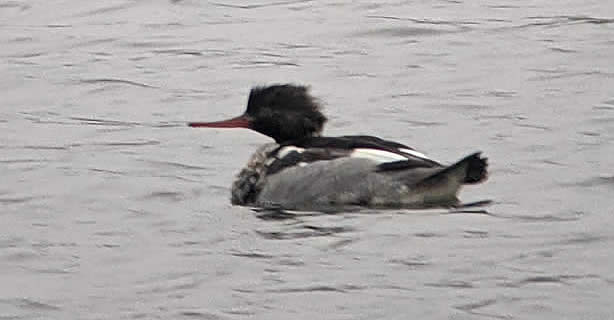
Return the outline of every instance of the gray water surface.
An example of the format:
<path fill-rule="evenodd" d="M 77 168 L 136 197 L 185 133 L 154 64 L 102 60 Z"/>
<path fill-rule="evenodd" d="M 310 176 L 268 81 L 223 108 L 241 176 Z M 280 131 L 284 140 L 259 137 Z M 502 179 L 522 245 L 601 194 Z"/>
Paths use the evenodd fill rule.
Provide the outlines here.
<path fill-rule="evenodd" d="M 42 1 L 0 1 L 0 315 L 1 319 L 614 319 L 614 218 L 614 4 L 610 1 L 279 1 Z M 493 205 L 471 212 L 389 210 L 323 214 L 271 215 L 229 205 L 229 188 L 234 175 L 266 137 L 244 130 L 198 130 L 185 127 L 185 121 L 222 119 L 242 113 L 251 85 L 288 82 L 308 84 L 324 103 L 329 120 L 327 135 L 368 134 L 401 141 L 446 163 L 480 149 L 490 158 L 491 174 L 488 183 L 463 189 L 463 201 L 493 199 Z"/>

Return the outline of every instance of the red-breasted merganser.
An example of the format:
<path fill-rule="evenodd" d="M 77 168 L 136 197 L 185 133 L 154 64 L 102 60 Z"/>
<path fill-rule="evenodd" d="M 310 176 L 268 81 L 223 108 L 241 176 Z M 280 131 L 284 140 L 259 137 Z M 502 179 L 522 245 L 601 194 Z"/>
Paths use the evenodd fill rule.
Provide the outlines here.
<path fill-rule="evenodd" d="M 307 86 L 285 84 L 253 88 L 250 93 L 245 114 L 234 118 L 216 122 L 190 122 L 189 127 L 228 128 L 248 128 L 275 139 L 275 143 L 268 143 L 258 148 L 245 167 L 238 174 L 232 186 L 231 202 L 235 205 L 303 210 L 351 206 L 409 208 L 417 208 L 439 206 L 453 206 L 458 204 L 457 195 L 462 185 L 479 183 L 487 179 L 487 160 L 478 151 L 449 166 L 440 164 L 404 144 L 365 135 L 332 137 L 321 136 L 323 125 L 327 121 L 317 100 L 309 94 Z"/>

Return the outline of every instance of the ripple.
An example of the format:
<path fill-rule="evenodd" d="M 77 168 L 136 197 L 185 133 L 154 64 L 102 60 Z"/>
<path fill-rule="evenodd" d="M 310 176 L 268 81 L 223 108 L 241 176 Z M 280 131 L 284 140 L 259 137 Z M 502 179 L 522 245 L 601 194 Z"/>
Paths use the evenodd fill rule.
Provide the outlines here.
<path fill-rule="evenodd" d="M 307 231 L 262 231 L 256 230 L 256 233 L 266 239 L 277 240 L 300 239 L 304 238 L 319 237 L 331 236 L 332 235 L 354 231 L 355 229 L 351 227 L 319 227 L 313 226 L 305 225 L 301 227 Z"/>
<path fill-rule="evenodd" d="M 159 145 L 160 143 L 159 141 L 155 140 L 146 140 L 142 141 L 118 141 L 102 142 L 92 143 L 88 145 L 103 146 L 119 147 L 124 146 L 144 146 Z"/>
<path fill-rule="evenodd" d="M 442 34 L 459 32 L 459 30 L 449 30 L 434 28 L 412 27 L 387 27 L 385 28 L 381 28 L 354 34 L 356 36 L 365 36 L 388 37 L 399 37 L 403 38 L 408 37 L 431 36 L 440 35 Z"/>
<path fill-rule="evenodd" d="M 156 50 L 152 51 L 153 53 L 160 54 L 168 54 L 178 56 L 184 55 L 193 56 L 203 56 L 202 52 L 198 50 L 182 49 L 165 49 L 163 50 Z"/>
<path fill-rule="evenodd" d="M 430 232 L 421 232 L 419 233 L 415 233 L 414 236 L 422 238 L 433 238 L 444 237 L 444 235 L 436 233 Z"/>
<path fill-rule="evenodd" d="M 502 284 L 506 287 L 520 287 L 528 285 L 548 284 L 561 285 L 570 285 L 569 280 L 594 279 L 600 279 L 600 277 L 592 274 L 586 275 L 539 275 L 526 277 L 520 280 L 514 282 Z"/>
<path fill-rule="evenodd" d="M 447 124 L 445 122 L 427 121 L 420 121 L 414 120 L 402 119 L 401 122 L 407 123 L 413 126 L 414 127 L 428 127 L 443 126 Z"/>
<path fill-rule="evenodd" d="M 578 52 L 577 50 L 569 49 L 558 47 L 549 47 L 549 49 L 555 52 L 564 53 L 574 53 Z"/>
<path fill-rule="evenodd" d="M 204 281 L 204 280 L 198 278 L 193 274 L 189 274 L 180 277 L 173 277 L 165 278 L 160 280 L 161 284 L 151 284 L 148 288 L 137 291 L 138 294 L 153 293 L 169 293 L 181 290 L 197 289 Z"/>
<path fill-rule="evenodd" d="M 51 304 L 45 303 L 29 298 L 14 298 L 12 299 L 0 299 L 0 304 L 3 304 L 11 306 L 15 306 L 19 308 L 24 309 L 31 311 L 44 311 L 44 312 L 61 310 L 60 306 L 56 306 Z"/>
<path fill-rule="evenodd" d="M 392 20 L 409 21 L 417 24 L 438 25 L 464 26 L 463 27 L 470 25 L 479 25 L 479 22 L 471 21 L 460 21 L 440 20 L 426 19 L 422 19 L 403 17 L 390 16 L 374 15 L 368 15 L 365 17 L 370 18 Z"/>
<path fill-rule="evenodd" d="M 572 211 L 570 212 L 565 212 L 557 214 L 522 214 L 506 216 L 502 215 L 497 215 L 498 217 L 511 219 L 520 221 L 531 222 L 568 222 L 577 221 L 581 219 L 586 213 L 579 211 Z"/>
<path fill-rule="evenodd" d="M 416 258 L 404 259 L 392 259 L 388 260 L 388 263 L 397 264 L 398 264 L 409 267 L 412 269 L 420 268 L 424 267 L 429 266 L 433 263 L 427 261 L 420 257 Z"/>
<path fill-rule="evenodd" d="M 474 288 L 475 286 L 468 282 L 460 280 L 445 280 L 440 282 L 432 283 L 425 283 L 425 286 L 433 287 L 448 288 L 454 288 L 467 289 Z"/>
<path fill-rule="evenodd" d="M 343 247 L 347 246 L 355 242 L 358 239 L 341 239 L 343 240 L 336 241 L 330 244 L 328 247 L 332 249 L 339 249 Z"/>
<path fill-rule="evenodd" d="M 211 168 L 184 163 L 180 162 L 169 161 L 151 160 L 142 160 L 144 161 L 159 167 L 163 167 L 180 169 L 187 170 L 203 170 L 210 171 L 213 169 Z"/>
<path fill-rule="evenodd" d="M 82 117 L 69 117 L 70 120 L 73 120 L 89 125 L 114 126 L 132 126 L 140 124 L 136 122 L 129 122 L 117 120 L 103 119 L 90 118 Z"/>
<path fill-rule="evenodd" d="M 293 219 L 300 220 L 300 218 L 309 217 L 320 216 L 324 216 L 330 214 L 324 211 L 315 211 L 311 212 L 307 211 L 291 211 L 282 209 L 281 207 L 275 204 L 269 204 L 268 206 L 260 208 L 252 208 L 251 210 L 256 213 L 256 217 L 263 220 L 289 220 Z M 219 188 L 223 190 L 227 190 L 227 187 L 223 186 Z"/>
<path fill-rule="evenodd" d="M 170 191 L 159 191 L 155 192 L 152 192 L 141 198 L 145 200 L 154 199 L 158 199 L 165 200 L 173 202 L 177 202 L 182 200 L 186 197 L 183 193 Z"/>
<path fill-rule="evenodd" d="M 20 245 L 24 245 L 26 243 L 25 242 L 24 238 L 16 237 L 9 237 L 5 239 L 0 239 L 0 249 L 12 248 L 16 248 Z"/>
<path fill-rule="evenodd" d="M 233 256 L 249 258 L 258 259 L 271 259 L 275 256 L 272 255 L 260 253 L 252 252 L 235 252 L 230 254 Z"/>
<path fill-rule="evenodd" d="M 19 262 L 30 261 L 35 259 L 39 257 L 38 253 L 32 250 L 20 249 L 21 248 L 16 248 L 13 250 L 8 251 L 6 250 L 2 250 L 4 251 L 2 257 L 3 261 L 15 261 Z"/>
<path fill-rule="evenodd" d="M 66 150 L 69 148 L 66 146 L 59 146 L 41 145 L 26 145 L 19 147 L 23 149 L 42 150 Z"/>
<path fill-rule="evenodd" d="M 179 316 L 184 317 L 199 319 L 212 320 L 218 320 L 227 319 L 227 318 L 217 314 L 211 312 L 201 311 L 183 311 L 179 313 Z"/>
<path fill-rule="evenodd" d="M 248 61 L 242 62 L 236 65 L 235 68 L 255 68 L 266 67 L 283 66 L 298 67 L 299 65 L 298 63 L 285 61 L 278 61 L 258 60 L 252 60 Z"/>
<path fill-rule="evenodd" d="M 25 53 L 17 54 L 7 56 L 5 57 L 10 58 L 17 59 L 24 58 L 26 59 L 39 57 L 47 55 L 49 53 L 43 52 L 29 52 Z"/>
<path fill-rule="evenodd" d="M 19 9 L 20 11 L 24 11 L 30 9 L 31 7 L 30 5 L 26 4 L 21 1 L 3 1 L 5 2 L 0 2 L 0 9 L 13 8 Z"/>
<path fill-rule="evenodd" d="M 518 92 L 514 91 L 497 90 L 494 90 L 486 92 L 486 96 L 490 96 L 502 98 L 509 98 L 514 97 L 518 95 Z"/>
<path fill-rule="evenodd" d="M 145 88 L 159 88 L 154 86 L 130 80 L 110 78 L 96 78 L 92 79 L 83 79 L 79 80 L 80 83 L 89 84 L 123 84 L 128 85 Z"/>
<path fill-rule="evenodd" d="M 555 28 L 572 25 L 583 24 L 593 24 L 597 25 L 614 23 L 614 19 L 610 18 L 601 18 L 586 16 L 569 16 L 564 15 L 560 16 L 533 16 L 525 18 L 525 20 L 531 21 L 529 22 L 510 27 L 513 29 L 521 29 L 537 27 L 544 27 Z"/>
<path fill-rule="evenodd" d="M 495 314 L 487 313 L 478 310 L 495 304 L 499 301 L 496 299 L 486 299 L 475 302 L 465 304 L 457 305 L 453 308 L 463 311 L 467 312 L 469 314 L 488 317 L 499 319 L 512 319 L 514 317 Z"/>
<path fill-rule="evenodd" d="M 236 4 L 232 4 L 220 2 L 209 2 L 210 4 L 221 7 L 226 7 L 240 9 L 255 9 L 267 7 L 280 6 L 288 5 L 292 4 L 307 3 L 314 0 L 290 0 L 288 1 L 281 1 L 264 3 L 256 4 L 248 4 L 242 5 Z"/>
<path fill-rule="evenodd" d="M 77 243 L 73 242 L 54 242 L 44 241 L 40 241 L 38 242 L 33 243 L 30 245 L 34 248 L 51 248 L 58 247 L 62 248 L 69 247 L 78 247 Z"/>
<path fill-rule="evenodd" d="M 37 268 L 33 268 L 29 267 L 28 269 L 35 273 L 46 274 L 60 275 L 71 274 L 77 272 L 78 268 L 78 264 L 73 264 L 75 265 L 68 266 L 64 268 L 54 267 Z"/>
<path fill-rule="evenodd" d="M 471 310 L 478 309 L 487 306 L 495 304 L 497 302 L 496 299 L 485 299 L 487 300 L 482 300 L 477 302 L 460 305 L 456 306 L 455 308 L 466 311 Z"/>
<path fill-rule="evenodd" d="M 614 176 L 606 175 L 601 175 L 603 176 L 592 177 L 578 182 L 567 184 L 561 184 L 564 186 L 571 186 L 588 187 L 586 188 L 593 187 L 599 187 L 603 186 L 610 187 L 614 188 Z"/>
<path fill-rule="evenodd" d="M 564 16 L 534 16 L 526 18 L 532 20 L 543 20 L 541 25 L 551 25 L 575 23 L 600 24 L 607 24 L 614 23 L 614 19 L 610 18 L 600 18 L 588 16 Z"/>
<path fill-rule="evenodd" d="M 597 242 L 601 242 L 609 239 L 609 237 L 595 234 L 587 233 L 580 233 L 575 235 L 568 239 L 562 240 L 564 241 L 557 242 L 557 244 L 569 245 L 570 244 L 579 244 L 584 245 L 593 243 Z"/>
<path fill-rule="evenodd" d="M 123 5 L 118 5 L 110 6 L 99 8 L 81 13 L 72 16 L 75 17 L 90 17 L 95 15 L 99 15 L 111 13 L 123 10 L 129 7 L 125 4 L 121 4 Z"/>
<path fill-rule="evenodd" d="M 255 314 L 255 312 L 249 310 L 249 309 L 234 308 L 229 310 L 224 311 L 224 312 L 232 315 L 245 316 L 253 317 Z"/>
<path fill-rule="evenodd" d="M 593 109 L 596 110 L 605 110 L 607 111 L 614 110 L 614 99 L 608 99 L 604 101 L 603 101 L 601 105 L 594 106 Z"/>
<path fill-rule="evenodd" d="M 530 77 L 527 79 L 530 81 L 543 81 L 550 80 L 572 78 L 577 77 L 596 76 L 594 75 L 609 77 L 609 78 L 614 77 L 614 73 L 609 72 L 605 72 L 597 70 L 591 71 L 560 71 L 556 73 L 552 74 L 543 75 Z"/>
<path fill-rule="evenodd" d="M 88 168 L 88 170 L 92 172 L 108 174 L 113 175 L 126 175 L 126 173 L 121 171 L 112 170 L 99 168 Z"/>
<path fill-rule="evenodd" d="M 446 103 L 442 104 L 432 105 L 436 108 L 449 109 L 460 109 L 476 111 L 481 111 L 486 110 L 491 108 L 491 106 L 482 104 L 474 103 L 455 103 L 453 104 L 449 103 Z"/>
<path fill-rule="evenodd" d="M 21 164 L 38 163 L 42 163 L 49 162 L 49 160 L 45 159 L 7 159 L 3 160 L 0 160 L 0 163 L 9 164 Z"/>
<path fill-rule="evenodd" d="M 276 293 L 293 293 L 316 292 L 330 292 L 345 293 L 349 291 L 353 291 L 360 290 L 366 288 L 362 286 L 350 285 L 341 285 L 337 286 L 323 285 L 314 285 L 312 286 L 298 287 L 294 287 L 278 289 L 274 289 L 266 290 L 267 292 Z"/>
<path fill-rule="evenodd" d="M 542 125 L 525 123 L 514 123 L 514 126 L 519 127 L 525 128 L 534 129 L 545 131 L 552 131 L 552 129 L 546 126 Z"/>
<path fill-rule="evenodd" d="M 16 204 L 25 203 L 35 199 L 37 199 L 37 197 L 31 196 L 24 196 L 20 197 L 0 197 L 0 203 L 5 204 Z"/>
<path fill-rule="evenodd" d="M 518 5 L 506 5 L 494 4 L 492 5 L 486 5 L 486 7 L 494 9 L 513 9 L 522 8 L 522 6 Z"/>
<path fill-rule="evenodd" d="M 465 230 L 463 236 L 465 238 L 477 238 L 481 239 L 490 237 L 489 236 L 489 234 L 487 231 L 469 230 Z"/>
<path fill-rule="evenodd" d="M 282 210 L 278 210 L 268 209 L 266 210 L 258 210 L 258 212 L 256 215 L 257 218 L 267 221 L 280 221 L 293 219 L 297 219 L 299 215 L 286 211 Z"/>
<path fill-rule="evenodd" d="M 288 258 L 282 258 L 277 261 L 277 265 L 284 266 L 291 266 L 293 267 L 302 266 L 306 265 L 304 261 Z"/>

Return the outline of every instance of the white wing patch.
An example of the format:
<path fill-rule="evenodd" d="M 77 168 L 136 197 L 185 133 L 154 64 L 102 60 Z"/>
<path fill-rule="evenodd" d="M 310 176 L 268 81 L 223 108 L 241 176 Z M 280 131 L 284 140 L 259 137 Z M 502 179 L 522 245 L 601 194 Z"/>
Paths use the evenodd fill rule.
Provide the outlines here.
<path fill-rule="evenodd" d="M 295 151 L 299 153 L 305 152 L 303 151 L 306 149 L 294 146 L 286 146 L 282 148 L 277 152 L 277 158 L 281 159 L 283 158 L 291 152 Z"/>
<path fill-rule="evenodd" d="M 350 155 L 350 157 L 359 158 L 363 158 L 372 160 L 378 163 L 382 163 L 407 160 L 410 158 L 404 155 L 382 150 L 377 149 L 363 148 L 356 148 Z M 422 159 L 431 160 L 430 158 L 423 154 L 417 151 L 409 149 L 404 148 L 400 148 L 399 151 L 414 157 Z"/>
<path fill-rule="evenodd" d="M 391 152 L 382 150 L 365 148 L 356 148 L 350 155 L 350 157 L 359 158 L 364 158 L 372 160 L 379 163 L 392 162 L 397 161 L 408 160 L 405 156 Z"/>
<path fill-rule="evenodd" d="M 399 151 L 405 153 L 409 154 L 416 157 L 429 160 L 433 160 L 431 159 L 422 153 L 419 152 L 415 150 L 403 148 L 400 148 Z"/>
<path fill-rule="evenodd" d="M 382 163 L 409 160 L 412 156 L 420 159 L 432 160 L 425 155 L 415 150 L 404 148 L 400 148 L 397 150 L 403 154 L 382 150 L 369 148 L 355 148 L 348 156 L 352 158 L 359 158 L 371 160 L 379 164 Z M 304 148 L 293 146 L 283 146 L 277 153 L 276 157 L 271 158 L 269 165 L 277 159 L 282 159 L 293 152 L 303 153 L 307 150 Z M 302 161 L 297 164 L 300 168 L 309 164 L 307 162 Z"/>

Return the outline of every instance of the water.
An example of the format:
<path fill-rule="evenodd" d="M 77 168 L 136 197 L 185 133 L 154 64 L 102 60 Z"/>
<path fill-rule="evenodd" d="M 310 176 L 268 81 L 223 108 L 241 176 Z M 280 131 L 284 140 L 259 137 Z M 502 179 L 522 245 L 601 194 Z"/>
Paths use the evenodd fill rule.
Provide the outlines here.
<path fill-rule="evenodd" d="M 613 233 L 614 149 L 614 5 L 606 1 L 355 1 L 265 1 L 246 4 L 241 1 L 25 1 L 0 1 L 0 177 L 0 319 L 607 319 L 614 318 Z M 185 121 L 222 119 L 242 113 L 250 86 L 278 82 L 308 83 L 326 105 L 328 135 L 371 134 L 404 142 L 448 163 L 478 149 L 490 157 L 491 177 L 487 183 L 463 189 L 463 201 L 495 200 L 484 212 L 412 211 L 366 211 L 341 214 L 271 215 L 229 205 L 229 187 L 234 175 L 265 137 L 246 131 L 199 130 L 183 127 Z"/>

